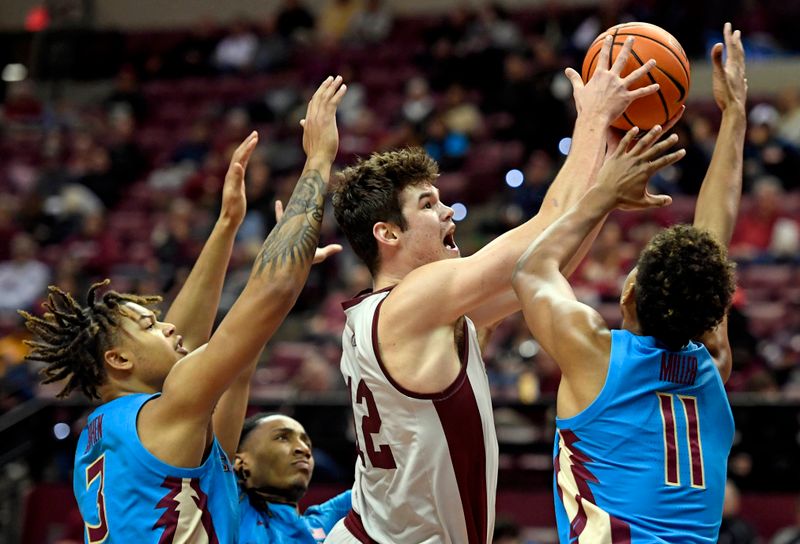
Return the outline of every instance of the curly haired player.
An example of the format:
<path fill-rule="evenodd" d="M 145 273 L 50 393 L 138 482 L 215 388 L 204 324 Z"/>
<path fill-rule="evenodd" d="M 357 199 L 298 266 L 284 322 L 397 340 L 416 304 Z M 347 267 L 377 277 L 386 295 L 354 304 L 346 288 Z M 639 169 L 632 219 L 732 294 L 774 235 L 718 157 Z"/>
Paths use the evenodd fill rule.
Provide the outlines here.
<path fill-rule="evenodd" d="M 716 543 L 721 519 L 728 456 L 735 428 L 723 383 L 732 371 L 726 316 L 734 290 L 734 273 L 727 252 L 741 197 L 746 91 L 744 56 L 740 33 L 725 24 L 724 33 L 728 58 L 723 65 L 721 43 L 712 50 L 714 95 L 723 116 L 712 160 L 699 193 L 693 226 L 675 226 L 656 235 L 642 253 L 636 267 L 626 279 L 621 299 L 622 330 L 610 330 L 597 310 L 578 301 L 563 271 L 586 238 L 614 208 L 632 209 L 668 205 L 670 197 L 649 195 L 645 187 L 650 174 L 682 157 L 683 151 L 662 155 L 678 138 L 673 136 L 655 145 L 662 131 L 657 126 L 634 145 L 631 130 L 601 168 L 597 184 L 580 202 L 537 239 L 518 263 L 513 281 L 528 325 L 536 339 L 563 371 L 557 398 L 554 489 L 560 542 L 627 543 L 647 542 Z"/>
<path fill-rule="evenodd" d="M 25 314 L 28 326 L 39 338 L 32 342 L 29 358 L 46 361 L 45 380 L 67 379 L 62 395 L 77 389 L 102 402 L 92 413 L 77 445 L 73 487 L 85 525 L 85 542 L 194 542 L 225 543 L 237 541 L 239 521 L 237 484 L 226 452 L 233 454 L 237 445 L 246 401 L 225 394 L 251 369 L 255 359 L 292 307 L 303 286 L 314 257 L 323 213 L 324 194 L 339 144 L 334 112 L 346 89 L 339 77 L 325 80 L 310 101 L 304 123 L 303 144 L 308 160 L 280 221 L 270 233 L 256 259 L 246 287 L 206 345 L 197 342 L 211 330 L 208 308 L 216 309 L 224 268 L 217 265 L 228 260 L 233 239 L 229 232 L 203 249 L 208 266 L 194 267 L 190 290 L 183 289 L 174 305 L 179 324 L 201 319 L 203 327 L 192 326 L 194 341 L 185 345 L 174 324 L 158 321 L 150 307 L 159 297 L 139 297 L 110 292 L 97 296 L 98 283 L 91 288 L 84 307 L 58 288 L 51 287 L 43 318 Z M 244 169 L 258 138 L 253 132 L 234 154 L 225 189 L 239 196 L 238 222 L 243 215 Z"/>

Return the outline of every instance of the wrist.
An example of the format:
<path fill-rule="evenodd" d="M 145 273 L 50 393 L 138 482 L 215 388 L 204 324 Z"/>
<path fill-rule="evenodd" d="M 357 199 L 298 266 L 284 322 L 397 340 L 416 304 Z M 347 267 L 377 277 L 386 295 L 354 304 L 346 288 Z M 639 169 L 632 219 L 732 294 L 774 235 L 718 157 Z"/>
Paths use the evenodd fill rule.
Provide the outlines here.
<path fill-rule="evenodd" d="M 613 188 L 604 187 L 601 179 L 597 184 L 590 188 L 585 197 L 590 203 L 587 207 L 591 215 L 600 217 L 604 216 L 614 210 L 619 203 L 616 192 Z"/>
<path fill-rule="evenodd" d="M 231 233 L 235 234 L 244 219 L 235 217 L 228 214 L 223 210 L 220 214 L 215 225 L 215 230 L 219 230 L 225 233 Z"/>
<path fill-rule="evenodd" d="M 333 160 L 327 157 L 320 155 L 315 155 L 313 156 L 309 156 L 306 161 L 304 167 L 304 172 L 312 170 L 316 170 L 320 175 L 327 186 L 329 178 Z"/>
<path fill-rule="evenodd" d="M 730 103 L 722 112 L 722 121 L 725 122 L 742 123 L 743 125 L 746 121 L 746 109 L 743 103 Z"/>

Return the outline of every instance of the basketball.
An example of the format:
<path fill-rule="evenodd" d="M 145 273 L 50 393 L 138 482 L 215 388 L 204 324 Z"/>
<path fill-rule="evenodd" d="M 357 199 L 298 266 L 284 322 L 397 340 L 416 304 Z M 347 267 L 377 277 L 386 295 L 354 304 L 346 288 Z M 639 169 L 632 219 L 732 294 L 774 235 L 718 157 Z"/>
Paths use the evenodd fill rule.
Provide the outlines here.
<path fill-rule="evenodd" d="M 687 98 L 690 84 L 690 66 L 684 50 L 678 41 L 667 31 L 655 25 L 641 22 L 633 22 L 613 26 L 596 38 L 588 50 L 582 66 L 581 76 L 584 82 L 588 82 L 595 70 L 605 37 L 610 33 L 614 37 L 609 64 L 611 66 L 622 48 L 626 39 L 630 36 L 635 37 L 630 58 L 620 74 L 624 77 L 651 59 L 655 59 L 657 64 L 650 72 L 632 84 L 630 90 L 656 83 L 660 85 L 658 92 L 635 100 L 620 117 L 613 122 L 612 126 L 626 131 L 635 126 L 646 131 L 657 124 L 665 125 L 679 110 Z"/>

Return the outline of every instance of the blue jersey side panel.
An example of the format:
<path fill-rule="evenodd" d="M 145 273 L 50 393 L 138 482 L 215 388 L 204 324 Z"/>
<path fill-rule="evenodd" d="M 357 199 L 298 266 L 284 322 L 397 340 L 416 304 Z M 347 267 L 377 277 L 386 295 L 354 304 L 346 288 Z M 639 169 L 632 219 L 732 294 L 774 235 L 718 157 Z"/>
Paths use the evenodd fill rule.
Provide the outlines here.
<path fill-rule="evenodd" d="M 144 404 L 158 395 L 133 394 L 125 396 L 102 405 L 93 411 L 78 441 L 73 479 L 73 489 L 85 524 L 84 537 L 87 543 L 116 543 L 157 544 L 165 537 L 164 542 L 182 541 L 220 543 L 235 542 L 238 535 L 238 494 L 236 482 L 227 457 L 215 438 L 210 452 L 201 466 L 189 469 L 173 467 L 157 459 L 144 448 L 139 439 L 136 424 L 139 411 Z"/>
<path fill-rule="evenodd" d="M 263 508 L 255 508 L 244 493 L 241 501 L 241 522 L 239 544 L 319 544 L 323 542 L 328 533 L 337 522 L 348 514 L 352 504 L 351 497 L 352 492 L 348 490 L 324 503 L 309 507 L 303 515 L 298 514 L 294 507 L 288 505 L 269 503 Z"/>
<path fill-rule="evenodd" d="M 605 385 L 593 403 L 574 418 L 558 419 L 554 453 L 555 474 L 554 487 L 558 531 L 561 542 L 621 543 L 625 542 L 716 543 L 721 517 L 728 457 L 734 433 L 733 418 L 722 382 L 713 360 L 704 346 L 692 342 L 680 352 L 670 352 L 653 338 L 615 329 L 612 333 L 611 357 Z"/>

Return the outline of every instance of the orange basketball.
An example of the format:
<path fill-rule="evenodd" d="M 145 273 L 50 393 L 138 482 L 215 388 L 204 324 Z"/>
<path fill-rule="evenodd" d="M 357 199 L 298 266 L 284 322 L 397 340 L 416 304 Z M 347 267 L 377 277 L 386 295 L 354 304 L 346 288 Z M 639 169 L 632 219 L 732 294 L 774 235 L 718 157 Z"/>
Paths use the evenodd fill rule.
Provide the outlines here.
<path fill-rule="evenodd" d="M 630 88 L 634 89 L 656 83 L 661 85 L 657 93 L 635 100 L 620 117 L 613 122 L 612 126 L 625 130 L 637 126 L 641 129 L 646 130 L 657 124 L 666 124 L 680 109 L 688 94 L 690 83 L 690 66 L 682 46 L 673 36 L 663 29 L 655 25 L 639 22 L 619 24 L 610 28 L 595 39 L 588 51 L 584 60 L 581 74 L 584 82 L 587 82 L 596 69 L 604 38 L 609 34 L 614 36 L 609 67 L 614 61 L 629 35 L 635 38 L 630 58 L 620 74 L 625 76 L 651 59 L 655 59 L 657 64 L 649 73 L 633 83 Z"/>

